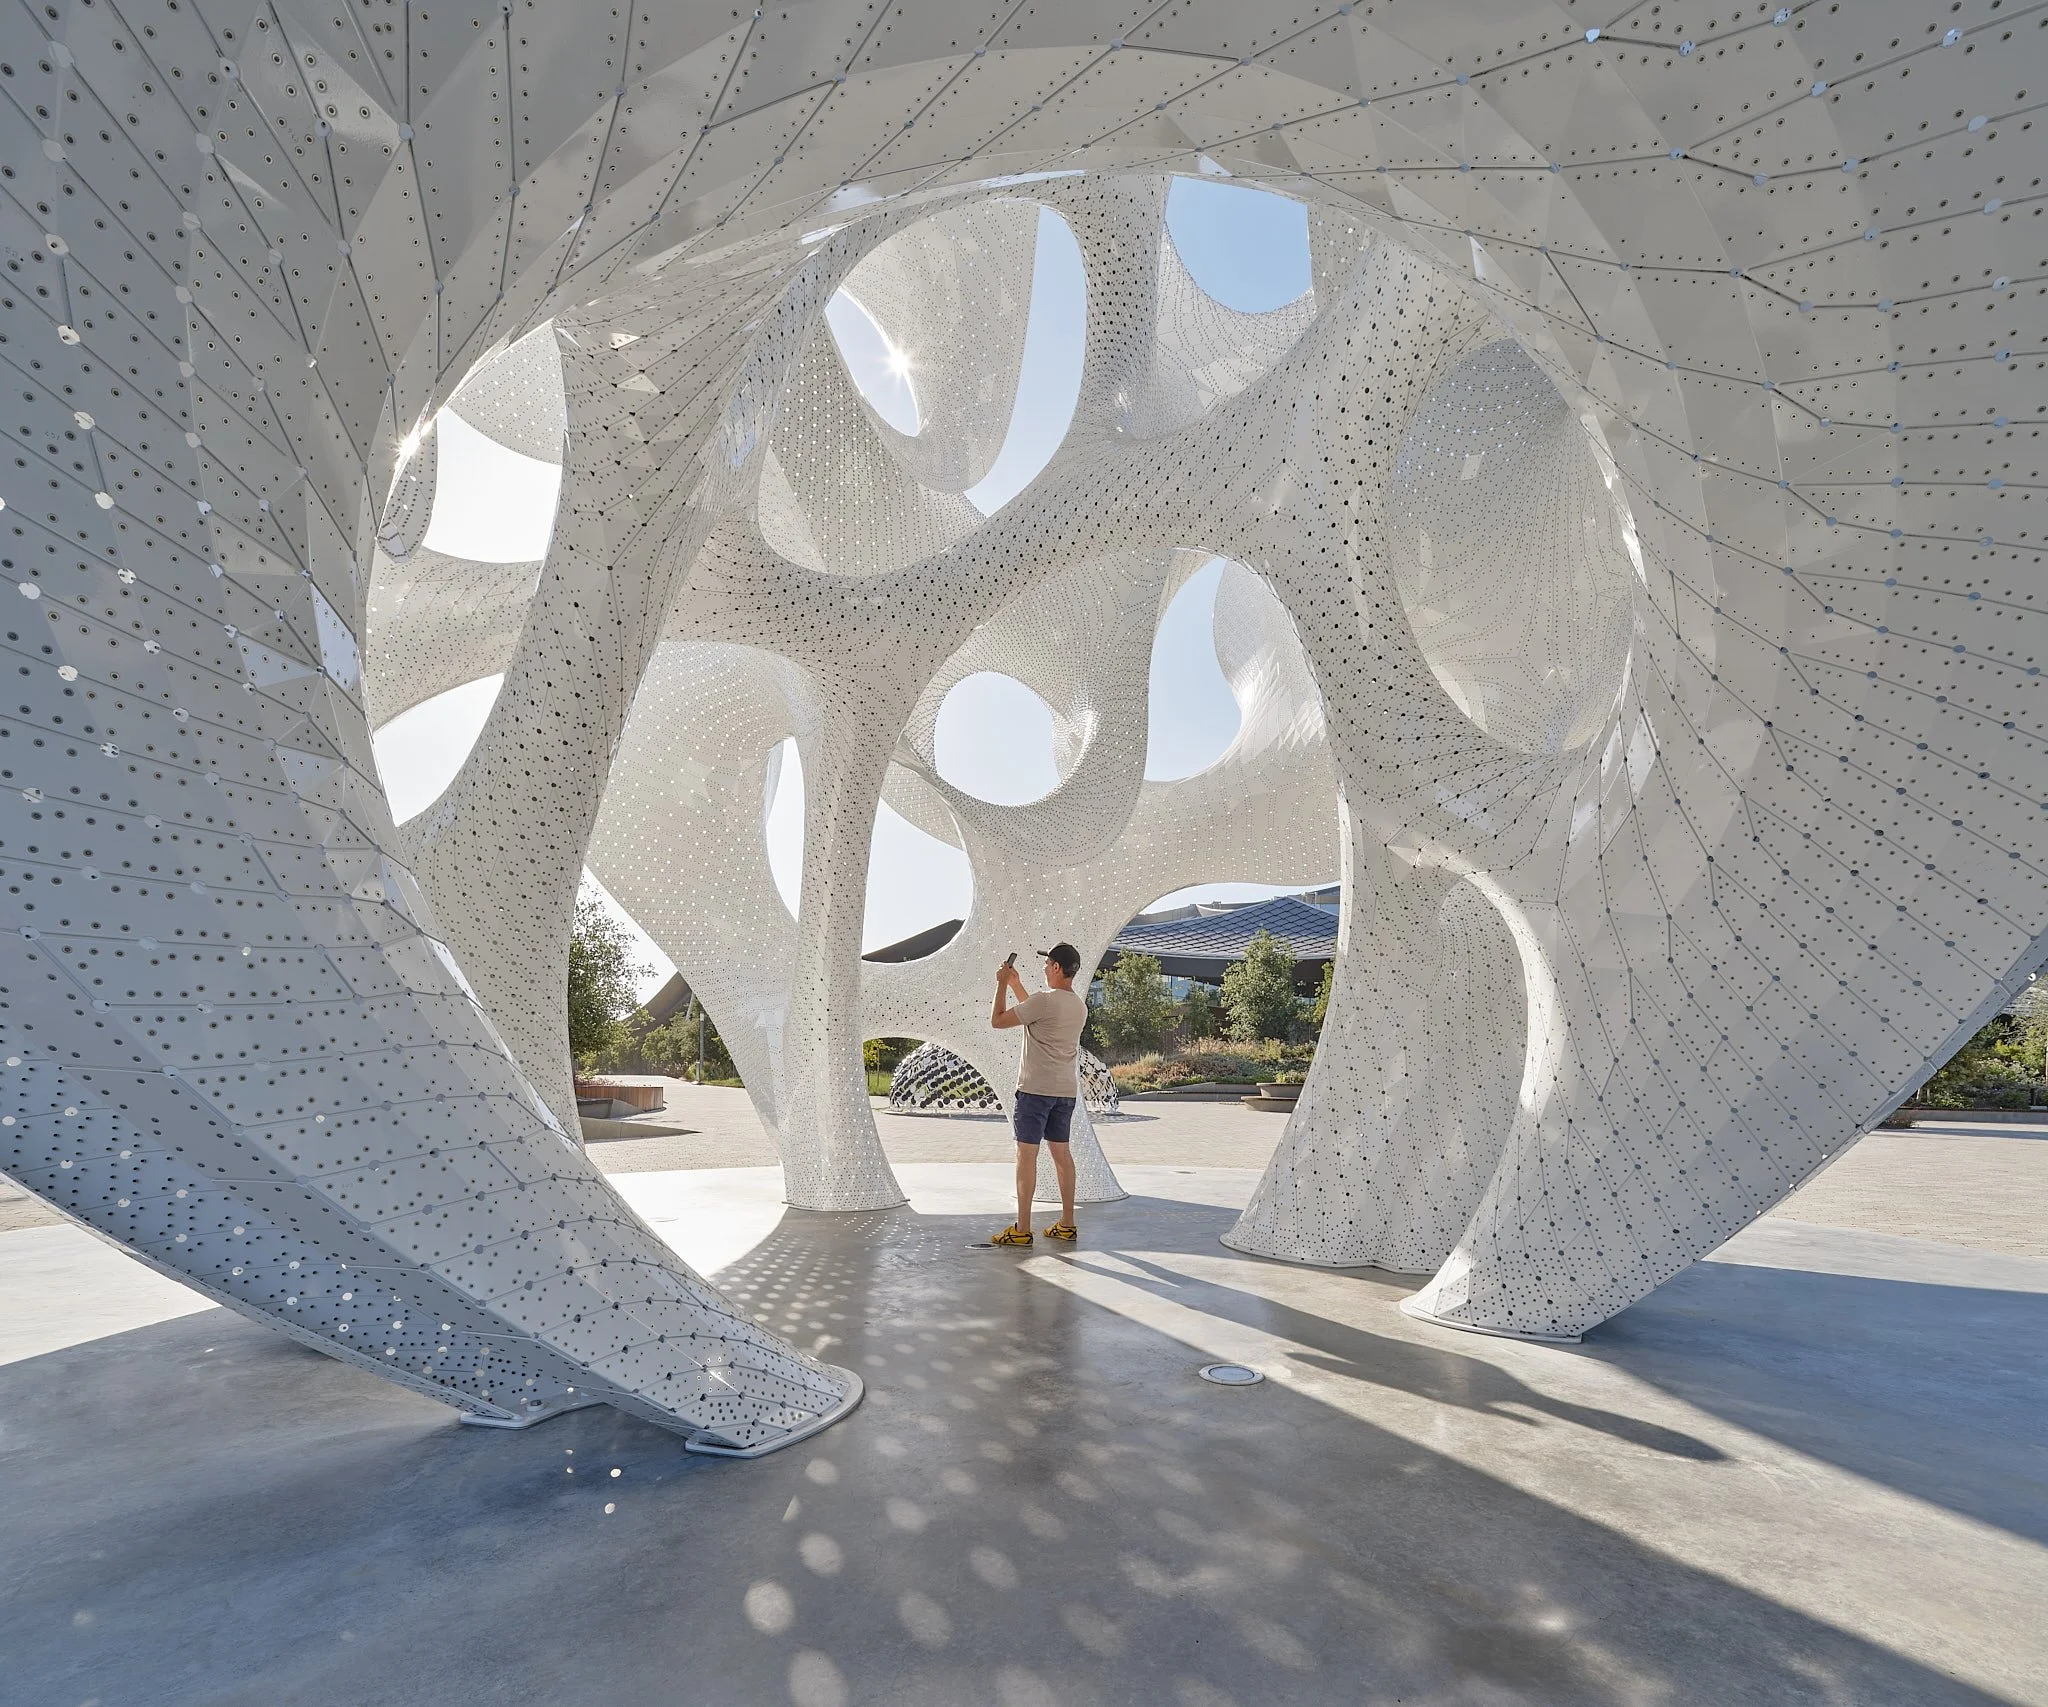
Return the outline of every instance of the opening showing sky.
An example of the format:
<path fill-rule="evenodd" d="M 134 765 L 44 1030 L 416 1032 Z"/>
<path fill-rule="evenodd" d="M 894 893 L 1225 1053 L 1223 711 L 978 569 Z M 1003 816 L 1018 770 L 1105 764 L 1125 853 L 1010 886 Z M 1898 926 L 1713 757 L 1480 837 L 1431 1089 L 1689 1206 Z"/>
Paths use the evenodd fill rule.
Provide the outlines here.
<path fill-rule="evenodd" d="M 1040 210 L 1020 386 L 1003 446 L 989 474 L 965 496 L 990 515 L 1030 484 L 1060 447 L 1077 402 L 1085 350 L 1086 288 L 1080 249 L 1064 220 Z M 1196 282 L 1217 301 L 1245 312 L 1266 312 L 1297 299 L 1311 284 L 1305 207 L 1288 198 L 1207 177 L 1177 177 L 1167 199 L 1168 234 Z M 546 555 L 561 470 L 506 450 L 445 411 L 438 419 L 439 478 L 426 545 L 481 561 L 518 562 Z M 1215 658 L 1212 623 L 1221 559 L 1191 576 L 1162 616 L 1151 663 L 1146 777 L 1167 781 L 1195 774 L 1219 758 L 1236 734 L 1239 712 Z M 983 673 L 959 683 L 943 704 L 935 737 L 940 773 L 965 792 L 1007 805 L 1036 800 L 1056 786 L 1051 712 L 1028 687 L 1005 676 Z M 886 945 L 971 907 L 972 877 L 965 854 L 917 829 L 884 805 L 874 828 L 863 950 Z M 487 720 L 503 677 L 494 676 L 451 690 L 389 722 L 373 734 L 373 752 L 397 821 L 426 810 L 456 776 Z M 828 322 L 853 379 L 884 419 L 907 435 L 919 429 L 915 373 L 862 306 L 841 291 L 827 307 Z M 778 774 L 763 805 L 763 832 L 777 888 L 793 913 L 800 900 L 804 778 L 794 742 L 785 742 Z M 673 971 L 673 965 L 587 873 L 585 883 L 634 938 L 644 998 Z M 1199 886 L 1153 903 L 1176 905 L 1191 899 L 1253 899 L 1285 891 L 1274 886 L 1226 883 Z"/>
<path fill-rule="evenodd" d="M 1234 740 L 1240 725 L 1240 710 L 1218 663 L 1213 642 L 1214 607 L 1224 568 L 1223 559 L 1213 559 L 1184 583 L 1171 601 L 1155 635 L 1148 690 L 1148 739 L 1145 775 L 1148 780 L 1171 781 L 1198 774 L 1220 759 Z"/>
<path fill-rule="evenodd" d="M 458 415 L 444 409 L 435 422 L 438 461 L 435 503 L 421 544 L 428 550 L 479 561 L 503 563 L 533 561 L 544 557 L 552 530 L 562 475 L 560 467 L 510 450 L 472 427 Z"/>
<path fill-rule="evenodd" d="M 1040 209 L 1035 249 L 1032 291 L 1017 392 L 1006 438 L 987 476 L 964 494 L 985 515 L 993 514 L 1038 476 L 1062 443 L 1078 400 L 1085 355 L 1086 285 L 1080 248 L 1065 220 L 1048 209 Z"/>
<path fill-rule="evenodd" d="M 427 810 L 455 779 L 488 718 L 504 679 L 502 673 L 472 681 L 428 700 L 384 724 L 372 734 L 372 748 L 394 822 L 403 823 Z"/>
<path fill-rule="evenodd" d="M 1312 281 L 1306 205 L 1290 198 L 1208 177 L 1178 176 L 1169 189 L 1166 213 L 1167 230 L 1183 263 L 1206 294 L 1228 307 L 1247 313 L 1266 313 L 1290 303 L 1310 289 Z"/>
<path fill-rule="evenodd" d="M 923 422 L 908 358 L 892 343 L 862 303 L 842 288 L 827 301 L 825 316 L 838 351 L 866 400 L 890 427 L 907 437 L 917 437 Z"/>
<path fill-rule="evenodd" d="M 1055 791 L 1061 780 L 1054 757 L 1054 728 L 1051 710 L 1033 689 L 1007 675 L 983 672 L 964 678 L 949 691 L 939 710 L 934 733 L 934 759 L 941 778 L 970 796 L 998 805 L 1017 806 L 1034 802 Z"/>

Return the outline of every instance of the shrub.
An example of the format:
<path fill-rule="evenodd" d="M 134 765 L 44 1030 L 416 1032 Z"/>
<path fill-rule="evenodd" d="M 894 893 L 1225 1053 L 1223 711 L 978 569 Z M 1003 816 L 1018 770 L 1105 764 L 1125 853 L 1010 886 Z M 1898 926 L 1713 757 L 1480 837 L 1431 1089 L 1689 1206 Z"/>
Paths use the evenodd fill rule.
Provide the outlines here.
<path fill-rule="evenodd" d="M 1285 944 L 1263 929 L 1253 939 L 1241 961 L 1227 970 L 1223 982 L 1223 1005 L 1228 1016 L 1228 1033 L 1235 1041 L 1284 1040 L 1293 1035 L 1298 1013 L 1293 984 L 1294 957 Z"/>
<path fill-rule="evenodd" d="M 1216 1002 L 1207 986 L 1195 982 L 1190 988 L 1182 1007 L 1182 1028 L 1184 1037 L 1192 1043 L 1213 1038 L 1217 1032 Z"/>
<path fill-rule="evenodd" d="M 1972 1036 L 1923 1087 L 1915 1100 L 1923 1106 L 1939 1108 L 1992 1107 L 2027 1108 L 2043 1076 L 2043 1032 L 2039 1023 L 1999 1014 Z"/>
<path fill-rule="evenodd" d="M 694 1079 L 697 1074 L 699 1042 L 698 1017 L 701 1010 L 694 1002 L 663 1025 L 636 1032 L 631 1021 L 615 1028 L 614 1040 L 598 1055 L 598 1065 L 607 1072 L 660 1074 L 669 1077 Z M 731 1055 L 706 1013 L 703 1040 L 704 1082 L 736 1081 L 738 1077 Z"/>
<path fill-rule="evenodd" d="M 634 1006 L 633 981 L 640 970 L 629 963 L 630 946 L 626 934 L 595 899 L 579 899 L 569 955 L 567 998 L 569 1040 L 572 1057 L 579 1065 L 596 1059 L 616 1040 L 620 1021 Z"/>
<path fill-rule="evenodd" d="M 1164 1057 L 1155 1052 L 1140 1057 L 1135 1061 L 1113 1065 L 1109 1070 L 1120 1092 L 1135 1092 L 1164 1089 L 1181 1084 L 1197 1082 L 1198 1073 L 1184 1060 Z"/>
<path fill-rule="evenodd" d="M 1335 959 L 1326 962 L 1310 1015 L 1310 1021 L 1318 1034 L 1325 1023 L 1333 989 Z"/>
<path fill-rule="evenodd" d="M 1188 1044 L 1172 1054 L 1149 1053 L 1110 1069 L 1120 1091 L 1133 1093 L 1171 1088 L 1189 1083 L 1252 1084 L 1260 1082 L 1298 1082 L 1304 1079 L 1313 1056 L 1313 1044 L 1290 1044 L 1268 1040 L 1247 1044 L 1213 1041 Z"/>
<path fill-rule="evenodd" d="M 1158 1050 L 1171 1032 L 1178 1015 L 1155 956 L 1126 953 L 1100 978 L 1101 998 L 1090 1014 L 1094 1036 L 1111 1056 L 1130 1056 Z"/>

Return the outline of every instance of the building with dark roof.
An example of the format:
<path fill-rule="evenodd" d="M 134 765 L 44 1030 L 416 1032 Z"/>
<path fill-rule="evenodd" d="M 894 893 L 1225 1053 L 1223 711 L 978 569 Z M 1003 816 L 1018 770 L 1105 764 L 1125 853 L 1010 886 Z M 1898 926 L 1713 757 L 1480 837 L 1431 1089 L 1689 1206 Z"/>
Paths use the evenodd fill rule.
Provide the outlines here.
<path fill-rule="evenodd" d="M 1206 907 L 1164 918 L 1138 917 L 1116 935 L 1101 962 L 1106 971 L 1126 952 L 1154 955 L 1167 977 L 1218 985 L 1228 967 L 1241 960 L 1254 937 L 1263 929 L 1287 945 L 1295 956 L 1295 986 L 1313 994 L 1336 951 L 1338 915 L 1333 906 L 1312 904 L 1292 895 L 1215 910 Z"/>

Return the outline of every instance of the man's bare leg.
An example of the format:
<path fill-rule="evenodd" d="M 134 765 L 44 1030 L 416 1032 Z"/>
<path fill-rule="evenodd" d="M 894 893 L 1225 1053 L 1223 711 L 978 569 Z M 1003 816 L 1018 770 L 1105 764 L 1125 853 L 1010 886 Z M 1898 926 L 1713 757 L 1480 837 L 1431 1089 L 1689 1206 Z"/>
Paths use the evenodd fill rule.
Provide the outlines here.
<path fill-rule="evenodd" d="M 1076 1181 L 1076 1170 L 1068 1143 L 1049 1144 L 1061 1200 L 1061 1222 L 1068 1226 L 1074 1225 Z M 1035 1190 L 1035 1168 L 1033 1186 Z"/>
<path fill-rule="evenodd" d="M 1039 1145 L 1018 1143 L 1016 1169 L 1017 1214 L 1015 1225 L 1021 1232 L 1031 1231 L 1031 1207 L 1036 1188 Z M 1070 1205 L 1072 1189 L 1072 1165 L 1069 1159 L 1062 1177 L 1064 1190 Z M 1058 1152 L 1064 1152 L 1064 1146 L 1057 1146 L 1055 1168 L 1059 1169 Z"/>

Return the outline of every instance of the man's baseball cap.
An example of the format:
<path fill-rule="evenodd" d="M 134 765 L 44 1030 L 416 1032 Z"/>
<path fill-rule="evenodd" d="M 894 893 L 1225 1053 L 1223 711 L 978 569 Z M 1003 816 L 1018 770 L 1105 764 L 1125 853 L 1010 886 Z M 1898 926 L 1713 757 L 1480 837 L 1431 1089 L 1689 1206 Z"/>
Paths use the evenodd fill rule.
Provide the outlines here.
<path fill-rule="evenodd" d="M 1068 942 L 1058 942 L 1048 949 L 1038 951 L 1040 958 L 1054 962 L 1068 978 L 1076 977 L 1080 964 L 1080 957 L 1076 948 Z"/>

